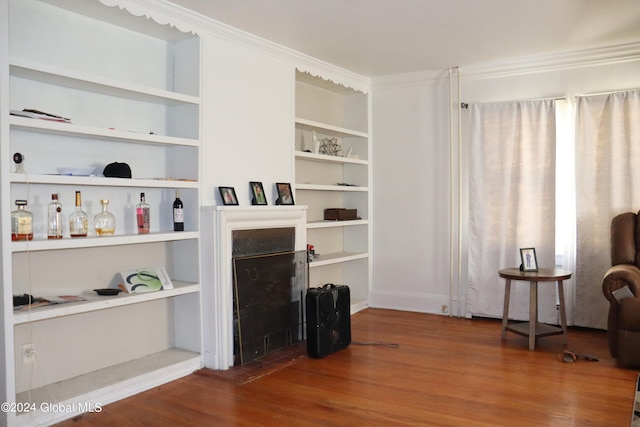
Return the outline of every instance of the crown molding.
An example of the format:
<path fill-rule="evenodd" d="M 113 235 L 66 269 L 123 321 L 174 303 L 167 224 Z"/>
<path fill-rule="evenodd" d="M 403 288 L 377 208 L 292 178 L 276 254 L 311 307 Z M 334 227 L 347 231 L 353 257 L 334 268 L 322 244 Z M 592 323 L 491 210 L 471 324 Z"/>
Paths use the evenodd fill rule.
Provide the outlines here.
<path fill-rule="evenodd" d="M 171 10 L 163 5 L 173 5 L 163 0 L 158 1 L 138 0 L 97 0 L 102 4 L 109 7 L 116 7 L 122 10 L 126 10 L 132 15 L 138 17 L 142 16 L 153 21 L 162 26 L 167 25 L 175 28 L 184 33 L 188 33 L 197 34 L 197 28 L 192 26 L 182 18 L 181 14 L 171 13 L 165 13 Z"/>
<path fill-rule="evenodd" d="M 320 77 L 325 80 L 365 93 L 369 92 L 371 85 L 371 79 L 312 57 L 297 51 L 220 22 L 180 6 L 174 4 L 167 0 L 99 0 L 105 3 L 125 8 L 135 15 L 145 15 L 160 23 L 174 26 L 184 32 L 191 32 L 203 36 L 208 35 L 234 43 L 293 63 L 298 70 Z"/>
<path fill-rule="evenodd" d="M 299 57 L 296 63 L 296 69 L 301 72 L 306 73 L 314 77 L 318 77 L 325 81 L 366 94 L 370 92 L 372 82 L 370 78 L 356 74 L 333 65 L 307 56 L 306 58 Z"/>
<path fill-rule="evenodd" d="M 636 61 L 640 61 L 640 42 L 637 42 L 568 52 L 519 58 L 460 67 L 460 77 L 465 80 L 497 78 L 557 71 Z M 372 85 L 374 89 L 410 87 L 436 83 L 447 77 L 447 70 L 439 69 L 405 74 L 376 77 L 372 79 Z"/>
<path fill-rule="evenodd" d="M 629 62 L 640 60 L 640 42 L 593 48 L 577 51 L 535 56 L 461 67 L 465 79 L 486 79 L 548 72 Z"/>
<path fill-rule="evenodd" d="M 173 26 L 184 32 L 190 32 L 202 36 L 206 34 L 226 40 L 293 63 L 298 70 L 334 83 L 368 94 L 372 88 L 381 89 L 392 87 L 408 87 L 435 83 L 447 78 L 449 69 L 426 70 L 412 73 L 375 77 L 363 76 L 262 38 L 199 14 L 193 11 L 174 4 L 167 0 L 99 0 L 105 4 L 125 8 L 135 15 L 144 15 L 159 23 Z M 465 65 L 460 67 L 460 77 L 465 80 L 474 79 L 487 79 L 598 66 L 640 60 L 640 42 L 624 44 L 567 52 L 518 58 L 479 64 Z"/>

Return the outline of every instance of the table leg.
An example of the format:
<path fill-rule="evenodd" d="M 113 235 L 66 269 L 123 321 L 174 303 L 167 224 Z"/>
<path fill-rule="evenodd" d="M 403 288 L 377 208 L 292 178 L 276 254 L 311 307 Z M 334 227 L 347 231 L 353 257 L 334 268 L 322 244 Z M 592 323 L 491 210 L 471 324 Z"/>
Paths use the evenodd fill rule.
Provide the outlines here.
<path fill-rule="evenodd" d="M 536 334 L 536 326 L 538 313 L 537 312 L 537 281 L 530 281 L 530 296 L 529 319 L 529 350 L 535 350 Z"/>
<path fill-rule="evenodd" d="M 506 340 L 506 328 L 508 323 L 508 319 L 509 305 L 510 297 L 511 279 L 506 279 L 505 289 L 504 304 L 503 308 L 502 331 L 502 341 Z"/>
<path fill-rule="evenodd" d="M 564 298 L 563 281 L 558 279 L 557 283 L 559 299 L 560 309 L 560 314 L 561 326 L 563 333 L 563 344 L 566 346 L 568 343 L 567 328 L 566 321 L 565 302 Z"/>

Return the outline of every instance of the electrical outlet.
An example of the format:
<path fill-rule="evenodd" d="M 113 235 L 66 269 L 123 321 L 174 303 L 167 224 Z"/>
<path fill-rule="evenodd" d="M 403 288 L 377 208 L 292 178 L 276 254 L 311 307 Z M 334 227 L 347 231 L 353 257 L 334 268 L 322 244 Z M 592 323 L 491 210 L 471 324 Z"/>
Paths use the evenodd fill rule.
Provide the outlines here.
<path fill-rule="evenodd" d="M 35 345 L 32 343 L 28 343 L 23 345 L 22 350 L 23 359 L 23 363 L 27 364 L 32 363 L 35 359 L 36 355 L 35 350 Z"/>
<path fill-rule="evenodd" d="M 446 305 L 442 305 L 442 313 L 444 314 L 448 313 L 448 306 Z"/>

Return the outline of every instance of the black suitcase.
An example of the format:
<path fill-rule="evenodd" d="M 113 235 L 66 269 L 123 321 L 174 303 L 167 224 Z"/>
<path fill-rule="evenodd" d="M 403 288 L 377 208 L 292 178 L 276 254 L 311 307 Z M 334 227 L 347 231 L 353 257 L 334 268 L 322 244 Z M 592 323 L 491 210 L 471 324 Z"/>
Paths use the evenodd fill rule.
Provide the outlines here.
<path fill-rule="evenodd" d="M 307 352 L 310 357 L 321 358 L 350 345 L 351 341 L 350 308 L 350 291 L 348 286 L 327 284 L 321 287 L 308 289 L 305 300 L 307 328 Z"/>

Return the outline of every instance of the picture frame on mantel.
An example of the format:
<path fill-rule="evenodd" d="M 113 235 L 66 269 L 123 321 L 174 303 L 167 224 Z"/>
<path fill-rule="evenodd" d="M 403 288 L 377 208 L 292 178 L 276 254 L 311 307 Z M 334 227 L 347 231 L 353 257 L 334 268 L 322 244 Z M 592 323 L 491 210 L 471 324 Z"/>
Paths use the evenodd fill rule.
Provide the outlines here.
<path fill-rule="evenodd" d="M 251 181 L 250 185 L 252 196 L 251 205 L 268 205 L 262 182 Z"/>
<path fill-rule="evenodd" d="M 276 183 L 276 186 L 278 197 L 276 200 L 276 205 L 295 205 L 294 200 L 292 192 L 290 183 Z"/>
<path fill-rule="evenodd" d="M 227 187 L 221 186 L 218 187 L 221 198 L 224 205 L 239 205 L 236 193 L 234 187 Z"/>
<path fill-rule="evenodd" d="M 538 271 L 538 266 L 535 248 L 520 248 L 521 267 L 520 270 L 525 272 L 530 271 Z"/>

